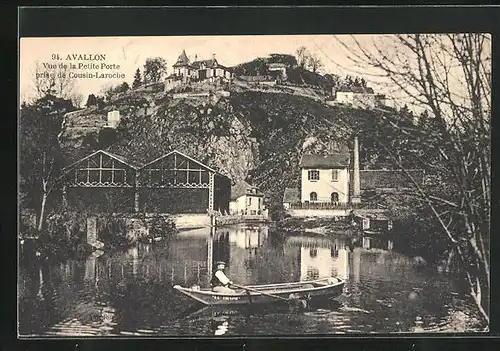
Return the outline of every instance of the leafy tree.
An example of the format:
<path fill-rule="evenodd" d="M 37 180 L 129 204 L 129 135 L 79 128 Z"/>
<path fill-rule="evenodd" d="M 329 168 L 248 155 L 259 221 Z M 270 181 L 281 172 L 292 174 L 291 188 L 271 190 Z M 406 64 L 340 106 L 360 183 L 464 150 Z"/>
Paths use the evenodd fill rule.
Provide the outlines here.
<path fill-rule="evenodd" d="M 130 88 L 129 84 L 126 82 L 121 82 L 123 83 L 114 88 L 114 93 L 122 93 L 128 91 Z"/>
<path fill-rule="evenodd" d="M 137 69 L 134 76 L 134 80 L 132 84 L 132 88 L 134 88 L 134 89 L 140 86 L 142 83 L 141 73 L 139 68 L 137 68 Z"/>
<path fill-rule="evenodd" d="M 143 72 L 144 78 L 144 82 L 149 83 L 154 83 L 159 82 L 166 72 L 167 69 L 166 62 L 163 58 L 159 57 L 154 58 L 150 58 L 146 59 L 144 66 Z"/>
<path fill-rule="evenodd" d="M 20 112 L 20 171 L 23 182 L 20 190 L 30 199 L 29 203 L 37 210 L 38 217 L 37 230 L 42 231 L 44 227 L 49 197 L 57 184 L 59 176 L 61 160 L 61 152 L 58 141 L 58 136 L 61 131 L 62 121 L 64 114 L 75 109 L 71 101 L 56 97 L 49 94 L 31 104 L 23 105 Z"/>

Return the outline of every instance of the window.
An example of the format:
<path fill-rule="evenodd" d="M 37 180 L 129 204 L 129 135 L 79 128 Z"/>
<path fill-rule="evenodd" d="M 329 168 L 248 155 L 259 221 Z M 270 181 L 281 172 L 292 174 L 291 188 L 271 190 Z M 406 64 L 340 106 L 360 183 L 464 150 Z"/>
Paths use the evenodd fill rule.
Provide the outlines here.
<path fill-rule="evenodd" d="M 311 248 L 309 253 L 311 258 L 315 258 L 317 255 L 317 249 L 315 248 Z"/>
<path fill-rule="evenodd" d="M 199 172 L 197 172 L 189 171 L 188 173 L 189 183 L 194 184 L 198 184 L 200 181 L 200 176 Z"/>
<path fill-rule="evenodd" d="M 77 170 L 77 181 L 79 182 L 86 183 L 88 181 L 87 176 L 88 178 L 88 174 L 87 170 L 81 169 L 79 170 Z"/>
<path fill-rule="evenodd" d="M 337 192 L 333 192 L 331 195 L 331 202 L 333 203 L 337 203 L 339 200 L 339 194 Z"/>
<path fill-rule="evenodd" d="M 176 178 L 176 183 L 184 184 L 188 182 L 188 177 L 187 179 L 188 174 L 187 171 L 177 171 Z"/>
<path fill-rule="evenodd" d="M 123 183 L 124 181 L 124 170 L 114 170 L 114 183 Z"/>
<path fill-rule="evenodd" d="M 319 270 L 318 268 L 309 266 L 307 269 L 307 279 L 318 279 L 319 277 Z"/>
<path fill-rule="evenodd" d="M 105 183 L 111 183 L 112 179 L 112 171 L 110 170 L 103 170 L 102 173 L 102 182 Z"/>
<path fill-rule="evenodd" d="M 332 171 L 332 182 L 336 182 L 338 181 L 339 171 L 340 170 L 334 169 Z"/>
<path fill-rule="evenodd" d="M 175 175 L 174 171 L 170 170 L 164 170 L 163 173 L 164 171 L 163 175 L 164 183 L 168 185 L 172 185 L 174 182 L 174 177 Z"/>
<path fill-rule="evenodd" d="M 252 198 L 250 197 L 248 197 L 248 205 L 251 206 L 251 202 Z"/>
<path fill-rule="evenodd" d="M 201 178 L 202 183 L 204 184 L 208 184 L 209 182 L 209 173 L 206 171 L 202 171 Z"/>
<path fill-rule="evenodd" d="M 308 180 L 312 181 L 316 181 L 319 180 L 319 171 L 317 170 L 309 170 L 308 173 Z"/>
<path fill-rule="evenodd" d="M 311 192 L 310 195 L 310 200 L 311 202 L 316 201 L 317 201 L 317 193 L 315 192 Z"/>
<path fill-rule="evenodd" d="M 100 179 L 99 180 L 100 174 L 99 170 L 90 170 L 89 177 L 89 182 L 92 183 L 98 183 Z"/>
<path fill-rule="evenodd" d="M 150 175 L 151 185 L 160 185 L 161 181 L 161 170 L 156 169 L 152 170 L 154 169 L 150 170 Z"/>

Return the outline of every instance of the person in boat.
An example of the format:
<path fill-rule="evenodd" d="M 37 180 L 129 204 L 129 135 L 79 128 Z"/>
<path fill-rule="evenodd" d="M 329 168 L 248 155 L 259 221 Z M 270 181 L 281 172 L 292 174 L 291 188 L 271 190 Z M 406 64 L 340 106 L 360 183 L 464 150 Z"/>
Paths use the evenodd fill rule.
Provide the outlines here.
<path fill-rule="evenodd" d="M 235 293 L 235 291 L 229 287 L 233 282 L 228 278 L 224 272 L 225 266 L 225 262 L 220 261 L 216 263 L 217 270 L 213 273 L 211 281 L 212 291 L 222 293 Z"/>

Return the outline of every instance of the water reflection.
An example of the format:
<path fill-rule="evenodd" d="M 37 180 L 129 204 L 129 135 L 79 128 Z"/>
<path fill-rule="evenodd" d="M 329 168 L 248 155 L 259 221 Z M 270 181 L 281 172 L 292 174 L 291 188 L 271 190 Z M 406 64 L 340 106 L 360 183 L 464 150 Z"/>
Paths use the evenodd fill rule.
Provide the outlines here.
<path fill-rule="evenodd" d="M 283 238 L 265 226 L 239 225 L 213 230 L 204 229 L 181 233 L 167 242 L 141 244 L 126 251 L 110 253 L 97 252 L 83 261 L 71 260 L 53 265 L 43 262 L 25 264 L 20 267 L 19 291 L 20 301 L 20 334 L 25 335 L 226 335 L 368 332 L 406 332 L 414 330 L 450 331 L 451 326 L 467 329 L 472 327 L 475 316 L 473 304 L 461 294 L 451 280 L 428 269 L 417 266 L 412 258 L 396 252 L 395 241 L 380 237 L 366 237 L 360 238 L 288 235 Z M 306 280 L 332 276 L 346 279 L 345 291 L 337 300 L 313 304 L 301 311 L 279 308 L 254 308 L 244 311 L 225 308 L 193 315 L 201 306 L 171 289 L 174 284 L 208 286 L 214 265 L 219 259 L 227 262 L 226 274 L 234 281 L 242 285 Z"/>

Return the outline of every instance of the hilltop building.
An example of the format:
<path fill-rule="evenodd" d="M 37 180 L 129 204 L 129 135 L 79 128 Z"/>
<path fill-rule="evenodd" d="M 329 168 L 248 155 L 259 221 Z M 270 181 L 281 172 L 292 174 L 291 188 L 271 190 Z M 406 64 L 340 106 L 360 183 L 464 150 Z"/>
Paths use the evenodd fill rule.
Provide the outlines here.
<path fill-rule="evenodd" d="M 192 63 L 186 54 L 185 50 L 184 50 L 179 56 L 176 62 L 173 66 L 174 71 L 173 74 L 166 78 L 166 84 L 171 84 L 176 81 L 182 81 L 186 82 L 192 80 L 208 80 L 213 81 L 216 79 L 230 80 L 232 77 L 232 73 L 229 68 L 220 64 L 215 57 L 215 53 L 211 59 L 203 60 L 197 60 L 197 56 Z"/>
<path fill-rule="evenodd" d="M 372 108 L 385 106 L 386 102 L 385 103 L 386 98 L 385 95 L 380 94 L 376 94 L 372 88 L 368 87 L 345 87 L 340 89 L 336 89 L 335 86 L 332 90 L 332 94 L 334 97 L 333 103 L 338 103 L 351 105 L 356 107 L 367 108 Z"/>
<path fill-rule="evenodd" d="M 107 115 L 107 127 L 115 129 L 117 128 L 120 122 L 120 112 L 117 110 L 111 110 L 113 111 L 109 111 Z"/>
<path fill-rule="evenodd" d="M 286 81 L 288 78 L 287 74 L 287 70 L 288 66 L 284 63 L 277 62 L 275 63 L 269 63 L 268 66 L 268 70 L 272 72 L 278 72 L 280 76 L 279 78 L 282 80 Z"/>

